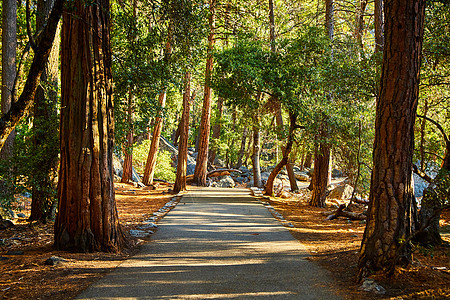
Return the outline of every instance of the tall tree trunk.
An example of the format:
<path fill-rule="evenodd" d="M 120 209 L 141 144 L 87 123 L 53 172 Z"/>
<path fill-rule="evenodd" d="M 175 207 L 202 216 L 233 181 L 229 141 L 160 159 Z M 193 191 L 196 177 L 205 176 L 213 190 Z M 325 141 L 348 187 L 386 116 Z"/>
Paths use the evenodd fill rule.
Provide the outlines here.
<path fill-rule="evenodd" d="M 167 88 L 165 86 L 159 96 L 159 108 L 160 110 L 155 120 L 154 130 L 153 131 L 151 144 L 144 172 L 143 181 L 144 185 L 149 185 L 153 184 L 153 180 L 155 169 L 161 134 L 163 125 L 162 110 L 164 109 L 166 101 L 166 92 Z M 165 61 L 168 62 L 168 59 L 172 52 L 172 42 L 173 26 L 171 22 L 169 25 L 168 34 L 165 51 Z"/>
<path fill-rule="evenodd" d="M 376 113 L 373 172 L 372 172 L 367 224 L 364 234 L 360 253 L 358 278 L 361 279 L 375 271 L 393 272 L 395 266 L 409 263 L 411 256 L 408 241 L 411 235 L 412 200 L 414 196 L 411 185 L 412 163 L 412 158 L 414 147 L 414 126 L 417 106 L 421 48 L 422 48 L 425 0 L 387 0 L 385 4 L 386 27 L 380 90 Z"/>
<path fill-rule="evenodd" d="M 2 115 L 7 113 L 10 109 L 15 97 L 14 92 L 14 83 L 16 75 L 17 28 L 17 0 L 3 0 L 2 3 L 2 77 L 1 100 L 1 109 Z M 9 135 L 0 152 L 0 159 L 7 159 L 12 155 L 15 131 L 12 131 Z"/>
<path fill-rule="evenodd" d="M 384 47 L 384 8 L 383 10 L 384 2 L 386 0 L 374 0 L 375 4 L 374 12 L 375 34 L 375 52 L 382 52 Z"/>
<path fill-rule="evenodd" d="M 254 126 L 253 127 L 253 150 L 252 157 L 253 179 L 253 186 L 260 188 L 263 187 L 261 179 L 260 162 L 260 151 L 261 153 L 260 145 L 261 141 L 259 124 Z"/>
<path fill-rule="evenodd" d="M 364 47 L 363 42 L 362 36 L 363 38 L 364 20 L 364 15 L 368 0 L 360 0 L 359 7 L 356 8 L 355 19 L 355 38 L 357 42 L 361 49 L 365 48 Z"/>
<path fill-rule="evenodd" d="M 190 90 L 191 74 L 186 71 L 184 81 L 183 106 L 183 111 L 181 120 L 180 143 L 178 149 L 178 157 L 176 178 L 174 186 L 174 192 L 178 193 L 181 191 L 186 190 L 186 183 L 187 161 L 188 140 L 189 122 L 190 100 Z"/>
<path fill-rule="evenodd" d="M 114 135 L 113 102 L 110 39 L 110 9 L 108 0 L 96 0 L 94 4 L 83 1 L 76 1 L 64 15 L 62 30 L 62 85 L 60 139 L 61 147 L 61 165 L 59 175 L 58 196 L 59 200 L 58 213 L 55 224 L 55 248 L 79 251 L 118 251 L 122 248 L 124 240 L 119 224 L 114 192 L 112 159 Z"/>
<path fill-rule="evenodd" d="M 309 204 L 316 207 L 325 207 L 326 190 L 329 179 L 331 148 L 328 142 L 326 141 L 329 137 L 327 119 L 326 115 L 323 115 L 322 118 L 318 135 L 319 139 L 321 140 L 316 147 L 314 155 L 314 169 L 313 176 L 311 181 L 310 188 L 312 191 L 312 196 Z M 325 0 L 326 14 L 325 26 L 330 40 L 333 41 L 334 35 L 334 0 Z M 326 98 L 331 101 L 332 95 L 330 92 Z"/>
<path fill-rule="evenodd" d="M 282 169 L 284 167 L 288 164 L 289 160 L 289 156 L 292 149 L 293 144 L 294 140 L 294 132 L 296 124 L 296 117 L 293 113 L 289 113 L 290 119 L 290 123 L 288 139 L 286 146 L 283 151 L 283 157 L 279 163 L 276 166 L 269 176 L 266 186 L 265 193 L 266 195 L 273 196 L 274 192 L 273 190 L 274 182 L 275 179 L 278 174 Z"/>
<path fill-rule="evenodd" d="M 56 199 L 54 181 L 57 175 L 57 169 L 59 149 L 58 141 L 59 143 L 58 130 L 59 122 L 57 113 L 58 71 L 60 40 L 55 40 L 45 69 L 41 77 L 42 84 L 38 87 L 36 94 L 34 103 L 33 136 L 33 152 L 35 157 L 33 162 L 36 167 L 31 173 L 33 186 L 32 187 L 32 201 L 29 221 L 40 221 L 45 222 L 52 217 L 53 209 L 53 205 Z M 38 1 L 37 6 L 36 25 L 37 31 L 41 30 L 44 26 L 45 21 L 53 6 L 54 1 Z M 59 29 L 56 35 L 59 35 Z"/>
<path fill-rule="evenodd" d="M 123 168 L 123 172 L 121 180 L 122 183 L 127 183 L 131 180 L 133 171 L 132 163 L 133 159 L 133 145 L 134 141 L 133 118 L 133 98 L 132 89 L 130 88 L 128 97 L 127 112 L 127 117 L 128 131 L 125 144 L 123 147 L 124 157 Z"/>
<path fill-rule="evenodd" d="M 222 97 L 218 97 L 217 109 L 218 115 L 217 119 L 217 123 L 213 126 L 212 131 L 213 131 L 212 136 L 213 140 L 217 141 L 220 137 L 221 125 L 221 121 L 223 113 L 223 103 L 224 101 Z M 209 160 L 210 164 L 214 164 L 214 163 L 216 156 L 216 149 L 211 148 L 209 152 Z"/>
<path fill-rule="evenodd" d="M 207 62 L 206 61 L 205 79 L 204 94 L 202 114 L 200 126 L 199 141 L 198 153 L 194 175 L 194 182 L 202 187 L 207 185 L 206 181 L 209 143 L 210 128 L 211 106 L 211 90 L 210 83 L 213 67 L 213 50 L 215 42 L 215 24 L 216 4 L 216 0 L 209 0 L 210 12 L 209 21 L 210 33 L 208 39 Z"/>

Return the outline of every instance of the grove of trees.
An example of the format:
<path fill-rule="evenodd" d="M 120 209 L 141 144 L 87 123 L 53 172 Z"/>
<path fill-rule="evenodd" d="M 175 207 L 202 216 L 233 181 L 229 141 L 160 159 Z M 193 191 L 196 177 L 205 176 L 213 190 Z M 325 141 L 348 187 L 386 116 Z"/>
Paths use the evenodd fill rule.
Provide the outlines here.
<path fill-rule="evenodd" d="M 266 194 L 273 195 L 275 178 L 285 167 L 293 191 L 297 190 L 294 169 L 312 172 L 310 206 L 324 207 L 332 168 L 342 171 L 361 197 L 369 199 L 368 217 L 359 260 L 359 280 L 374 271 L 392 272 L 395 266 L 410 264 L 412 243 L 439 244 L 439 216 L 450 200 L 450 93 L 448 88 L 450 76 L 450 5 L 440 0 L 396 0 L 361 0 L 354 2 L 342 0 L 287 1 L 279 0 L 166 0 L 20 1 L 2 0 L 2 95 L 0 178 L 0 205 L 6 211 L 19 195 L 30 195 L 33 201 L 30 221 L 55 222 L 55 248 L 79 251 L 120 251 L 126 243 L 119 223 L 114 194 L 114 160 L 122 162 L 121 182 L 133 181 L 133 167 L 142 171 L 142 183 L 150 186 L 156 178 L 172 182 L 176 193 L 185 190 L 188 174 L 196 185 L 207 186 L 207 172 L 217 168 L 250 169 L 253 175 L 251 185 L 264 188 Z M 421 203 L 414 197 L 413 172 L 429 183 Z M 160 149 L 162 140 L 177 146 L 178 155 L 174 161 Z M 187 160 L 196 157 L 195 171 L 189 171 Z M 261 181 L 261 169 L 271 173 L 266 181 Z"/>

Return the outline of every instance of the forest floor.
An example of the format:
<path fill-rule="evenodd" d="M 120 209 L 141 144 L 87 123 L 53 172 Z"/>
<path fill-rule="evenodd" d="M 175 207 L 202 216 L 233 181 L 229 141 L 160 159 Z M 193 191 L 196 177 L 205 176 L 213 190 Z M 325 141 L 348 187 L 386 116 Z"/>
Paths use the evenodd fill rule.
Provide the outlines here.
<path fill-rule="evenodd" d="M 135 229 L 173 198 L 168 192 L 169 186 L 161 185 L 154 190 L 136 188 L 131 185 L 116 183 L 116 197 L 119 213 L 119 218 L 131 246 L 121 254 L 93 253 L 71 253 L 52 249 L 53 231 L 53 224 L 40 225 L 35 223 L 30 224 L 24 220 L 17 222 L 14 227 L 0 232 L 0 299 L 71 299 L 88 286 L 119 265 L 122 261 L 135 253 L 144 240 L 130 237 L 128 233 L 131 229 Z M 342 296 L 347 299 L 450 299 L 450 248 L 438 248 L 432 249 L 416 248 L 414 252 L 414 264 L 408 269 L 398 268 L 392 278 L 373 277 L 377 282 L 386 289 L 386 295 L 378 295 L 361 291 L 360 284 L 354 283 L 359 249 L 365 225 L 358 221 L 349 221 L 344 218 L 328 221 L 322 213 L 328 209 L 312 208 L 306 205 L 306 198 L 299 197 L 286 199 L 272 198 L 268 202 L 296 227 L 290 229 L 293 235 L 305 245 L 312 255 L 311 259 L 327 269 L 335 279 L 334 283 Z M 48 266 L 43 263 L 52 256 L 63 257 L 67 262 L 54 266 Z M 445 211 L 442 216 L 442 225 L 450 229 L 450 211 Z M 11 251 L 23 251 L 22 255 L 10 255 Z M 446 240 L 450 242 L 450 236 L 446 235 Z"/>

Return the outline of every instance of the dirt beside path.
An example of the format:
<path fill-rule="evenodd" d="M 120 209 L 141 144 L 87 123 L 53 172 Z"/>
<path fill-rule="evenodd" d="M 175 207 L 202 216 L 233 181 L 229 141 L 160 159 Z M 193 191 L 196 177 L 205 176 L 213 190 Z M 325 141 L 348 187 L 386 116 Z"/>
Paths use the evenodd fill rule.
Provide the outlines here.
<path fill-rule="evenodd" d="M 322 213 L 333 209 L 327 208 L 315 208 L 308 206 L 306 198 L 289 199 L 271 198 L 268 202 L 288 221 L 293 224 L 295 228 L 290 228 L 292 234 L 305 245 L 312 255 L 311 260 L 315 261 L 330 271 L 335 279 L 342 296 L 349 299 L 450 299 L 450 247 L 444 247 L 429 249 L 415 246 L 413 254 L 413 265 L 408 268 L 397 268 L 393 277 L 388 278 L 373 276 L 372 278 L 387 290 L 383 296 L 365 292 L 358 288 L 362 285 L 355 282 L 360 246 L 365 227 L 365 221 L 351 221 L 342 217 L 329 221 Z M 450 210 L 445 210 L 441 217 L 441 226 L 450 227 Z M 445 240 L 450 243 L 450 238 L 446 234 Z"/>
<path fill-rule="evenodd" d="M 25 219 L 17 223 L 14 227 L 7 230 L 0 231 L 0 238 L 3 242 L 0 246 L 0 256 L 8 259 L 0 261 L 0 299 L 70 299 L 74 297 L 91 284 L 116 267 L 124 260 L 137 251 L 143 240 L 131 237 L 129 231 L 136 228 L 174 197 L 168 193 L 169 186 L 162 185 L 153 190 L 146 188 L 136 188 L 132 185 L 115 183 L 116 197 L 120 222 L 131 247 L 120 254 L 96 253 L 71 253 L 60 251 L 56 251 L 52 248 L 53 238 L 53 224 L 29 224 Z M 43 263 L 52 256 L 56 256 L 66 259 L 68 262 L 55 266 L 48 266 Z M 23 255 L 6 255 L 11 251 L 24 251 Z M 21 212 L 26 214 L 27 210 Z"/>

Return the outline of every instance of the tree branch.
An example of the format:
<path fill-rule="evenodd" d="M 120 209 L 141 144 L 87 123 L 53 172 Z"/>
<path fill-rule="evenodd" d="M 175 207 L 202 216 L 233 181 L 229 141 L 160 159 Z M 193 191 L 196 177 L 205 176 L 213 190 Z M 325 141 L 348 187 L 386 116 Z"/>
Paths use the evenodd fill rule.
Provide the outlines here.
<path fill-rule="evenodd" d="M 436 126 L 442 134 L 445 141 L 447 145 L 450 144 L 450 141 L 447 136 L 444 129 L 443 128 L 438 122 L 428 117 L 421 115 L 417 115 L 417 117 L 422 118 L 430 122 Z"/>
<path fill-rule="evenodd" d="M 429 183 L 431 183 L 433 179 L 434 178 L 432 178 L 427 174 L 419 169 L 414 163 L 413 165 L 413 169 L 414 173 L 415 173 L 420 177 Z"/>

